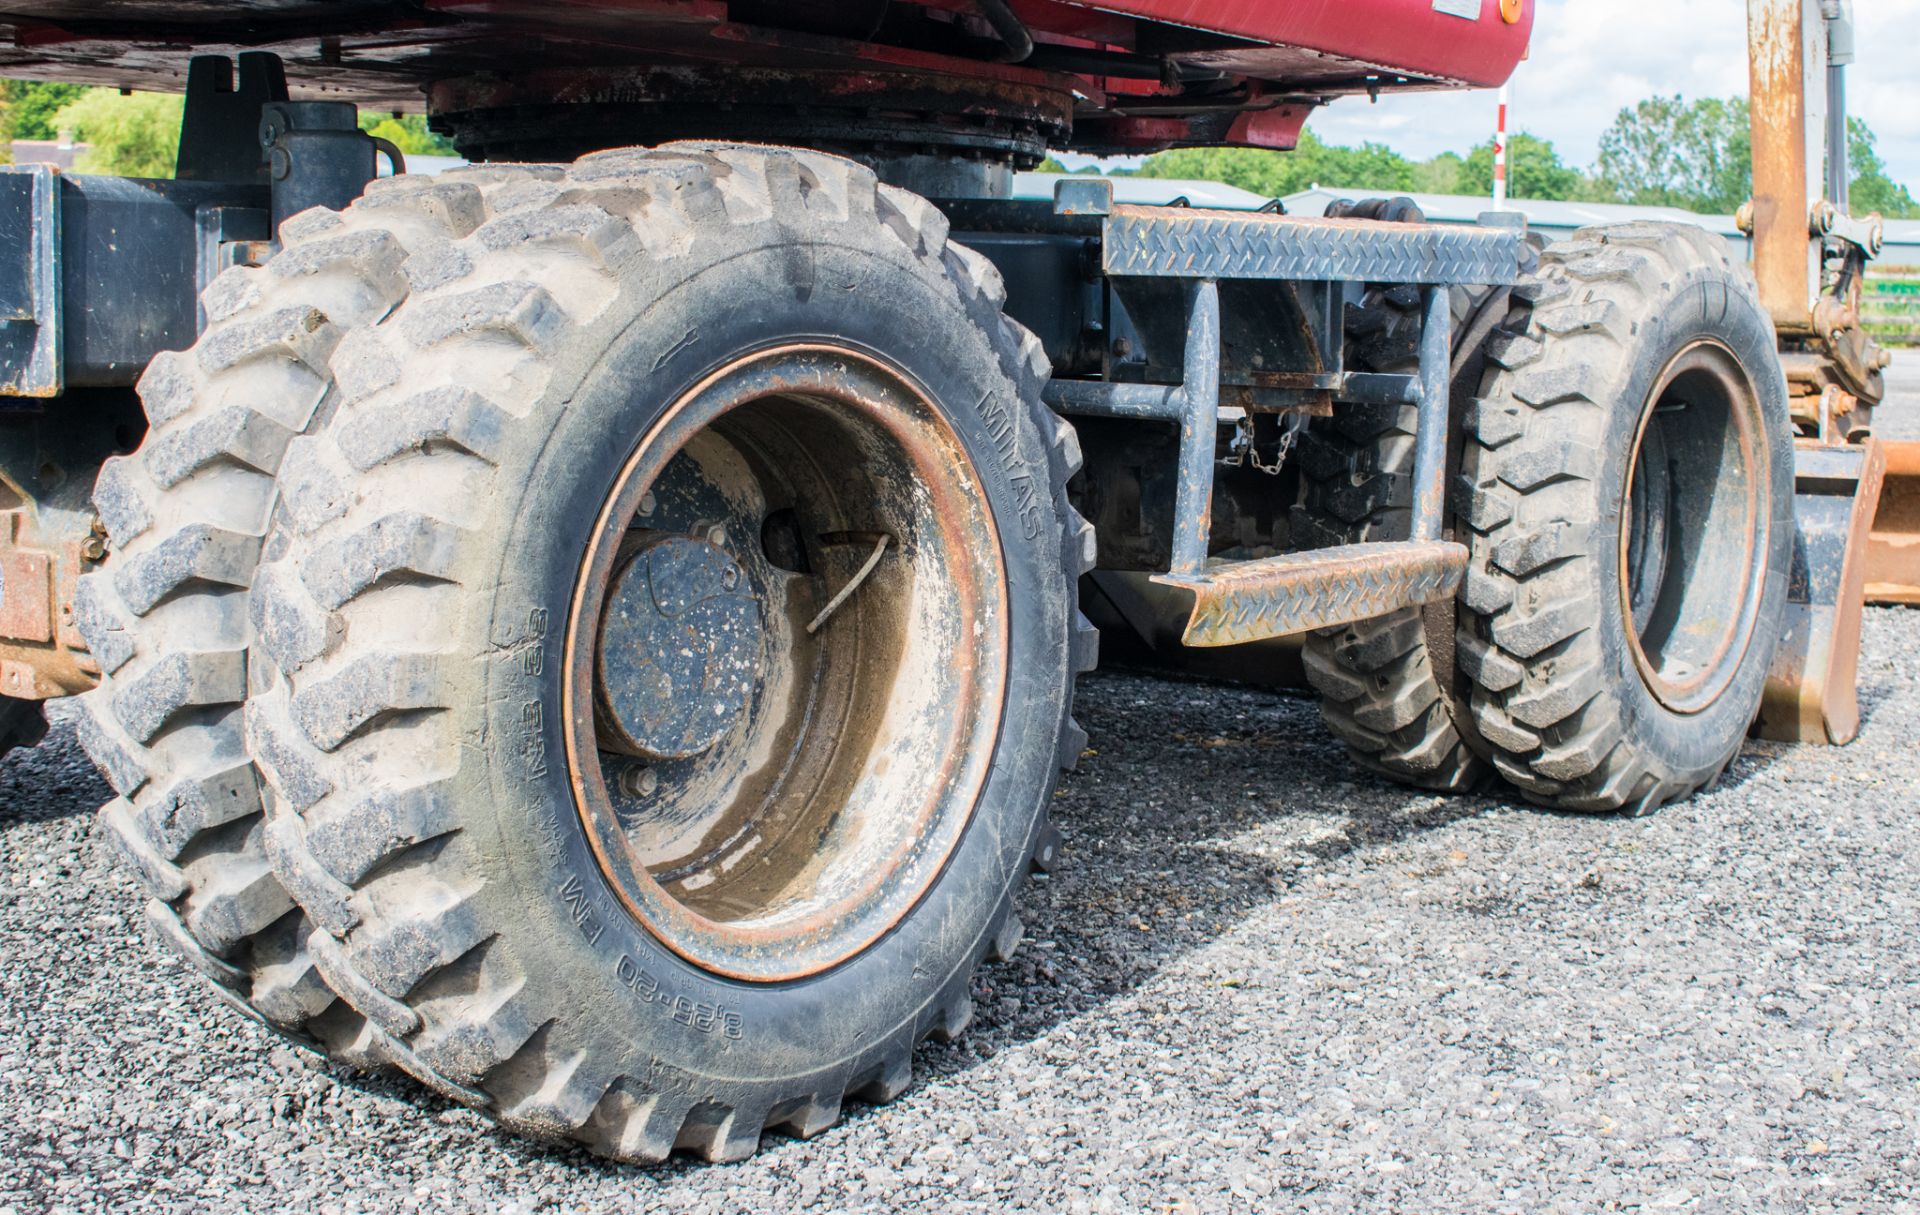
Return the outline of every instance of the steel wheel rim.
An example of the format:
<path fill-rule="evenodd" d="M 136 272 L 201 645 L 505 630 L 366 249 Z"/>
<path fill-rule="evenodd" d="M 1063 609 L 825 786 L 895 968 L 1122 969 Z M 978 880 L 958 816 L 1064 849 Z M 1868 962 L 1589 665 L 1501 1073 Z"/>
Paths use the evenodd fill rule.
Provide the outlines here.
<path fill-rule="evenodd" d="M 1008 671 L 1008 610 L 1001 550 L 981 477 L 955 431 L 905 372 L 867 352 L 822 342 L 756 351 L 720 368 L 673 403 L 636 446 L 611 487 L 582 560 L 566 628 L 566 755 L 577 808 L 602 871 L 623 907 L 675 954 L 717 975 L 771 983 L 817 973 L 857 955 L 895 926 L 927 891 L 962 836 L 991 766 Z M 763 598 L 760 682 L 744 696 L 737 721 L 710 747 L 687 758 L 648 759 L 618 752 L 633 739 L 609 726 L 608 688 L 620 680 L 600 645 L 614 609 L 632 599 L 631 576 L 610 599 L 645 505 L 649 532 L 679 529 L 674 502 L 698 500 L 702 483 L 764 524 L 730 546 L 743 580 Z M 887 555 L 810 639 L 802 629 L 866 562 L 875 532 L 893 536 Z M 793 513 L 805 569 L 780 570 L 765 523 L 783 509 Z M 624 779 L 634 762 L 658 775 L 651 788 Z"/>
<path fill-rule="evenodd" d="M 1618 555 L 1621 608 L 1630 653 L 1645 686 L 1666 708 L 1688 715 L 1714 705 L 1739 671 L 1757 621 L 1766 572 L 1770 520 L 1763 505 L 1772 499 L 1762 452 L 1764 425 L 1757 390 L 1731 350 L 1718 341 L 1702 340 L 1683 349 L 1664 368 L 1640 415 L 1620 502 Z"/>

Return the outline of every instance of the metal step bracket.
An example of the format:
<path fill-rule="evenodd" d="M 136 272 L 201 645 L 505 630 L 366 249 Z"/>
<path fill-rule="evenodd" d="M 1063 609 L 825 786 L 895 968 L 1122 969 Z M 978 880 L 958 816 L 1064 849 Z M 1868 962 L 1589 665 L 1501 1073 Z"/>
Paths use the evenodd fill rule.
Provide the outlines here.
<path fill-rule="evenodd" d="M 1205 534 L 1200 535 L 1198 553 L 1179 547 L 1188 537 L 1185 490 L 1193 467 L 1187 428 L 1182 433 L 1181 512 L 1176 521 L 1176 558 L 1171 572 L 1153 581 L 1192 592 L 1196 600 L 1183 640 L 1188 647 L 1233 645 L 1343 624 L 1450 597 L 1463 581 L 1468 554 L 1464 546 L 1442 540 L 1452 307 L 1446 286 L 1427 287 L 1420 353 L 1420 375 L 1413 385 L 1377 384 L 1383 394 L 1394 391 L 1412 395 L 1417 405 L 1411 534 L 1408 540 L 1304 551 L 1249 561 L 1205 562 Z M 1211 496 L 1211 454 L 1208 450 L 1206 493 Z M 1190 364 L 1186 373 L 1191 384 L 1196 371 Z M 1196 306 L 1195 321 L 1204 319 Z"/>
<path fill-rule="evenodd" d="M 1466 547 L 1447 541 L 1374 543 L 1290 553 L 1256 560 L 1217 563 L 1202 577 L 1157 576 L 1154 582 L 1192 591 L 1196 602 L 1182 640 L 1189 647 L 1209 647 L 1234 645 L 1335 626 L 1450 597 L 1462 583 L 1468 557 Z"/>
<path fill-rule="evenodd" d="M 1452 326 L 1450 286 L 1455 283 L 1509 285 L 1517 278 L 1516 231 L 1500 227 L 1462 227 L 1114 204 L 1111 183 L 1097 178 L 1064 180 L 1056 187 L 1056 215 L 1101 218 L 1103 270 L 1110 276 L 1184 279 L 1190 283 L 1183 378 L 1179 386 L 1080 380 L 1055 381 L 1045 392 L 1048 404 L 1065 414 L 1177 423 L 1181 428 L 1170 568 L 1153 581 L 1192 592 L 1196 601 L 1183 638 L 1187 646 L 1232 645 L 1347 623 L 1451 596 L 1464 578 L 1466 548 L 1442 539 Z M 1338 402 L 1417 405 L 1410 536 L 1405 540 L 1290 553 L 1255 560 L 1209 561 L 1221 375 L 1220 280 L 1250 280 L 1403 283 L 1423 286 L 1424 319 L 1417 377 L 1342 372 L 1332 393 Z"/>

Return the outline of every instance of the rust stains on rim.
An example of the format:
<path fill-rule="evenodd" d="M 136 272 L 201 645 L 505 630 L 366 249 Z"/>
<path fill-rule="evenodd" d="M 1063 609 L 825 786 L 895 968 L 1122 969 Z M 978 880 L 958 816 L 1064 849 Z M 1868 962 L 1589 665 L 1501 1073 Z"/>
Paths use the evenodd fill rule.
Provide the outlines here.
<path fill-rule="evenodd" d="M 1730 349 L 1717 340 L 1703 339 L 1686 346 L 1668 362 L 1647 398 L 1636 428 L 1619 503 L 1618 567 L 1620 604 L 1629 649 L 1643 682 L 1661 703 L 1674 712 L 1691 715 L 1708 709 L 1732 681 L 1753 638 L 1765 575 L 1766 535 L 1772 523 L 1761 508 L 1771 471 L 1762 461 L 1758 443 L 1761 420 L 1756 391 Z M 1721 390 L 1729 427 L 1733 428 L 1744 476 L 1740 487 L 1745 522 L 1738 568 L 1742 573 L 1738 611 L 1730 613 L 1711 656 L 1688 678 L 1670 679 L 1655 665 L 1634 622 L 1629 565 L 1632 496 L 1635 477 L 1647 432 L 1668 393 L 1684 375 L 1707 375 Z"/>
<path fill-rule="evenodd" d="M 855 956 L 894 927 L 929 889 L 965 830 L 991 768 L 1008 676 L 1009 622 L 1004 561 L 979 471 L 951 425 L 904 372 L 866 351 L 818 341 L 774 347 L 743 356 L 714 371 L 670 405 L 637 444 L 612 485 L 581 562 L 567 620 L 562 684 L 565 750 L 575 804 L 597 861 L 623 907 L 666 948 L 711 973 L 740 980 L 774 982 L 820 973 Z M 806 915 L 771 924 L 735 923 L 708 918 L 676 899 L 650 874 L 618 821 L 597 756 L 592 699 L 593 660 L 600 608 L 625 526 L 669 460 L 708 425 L 745 405 L 786 394 L 829 400 L 895 442 L 911 464 L 942 532 L 972 520 L 981 534 L 942 539 L 953 556 L 944 567 L 952 579 L 960 644 L 953 648 L 946 679 L 958 689 L 954 735 L 923 783 L 928 796 L 913 812 L 909 829 L 896 832 L 891 850 L 862 865 L 866 877 L 851 892 Z"/>

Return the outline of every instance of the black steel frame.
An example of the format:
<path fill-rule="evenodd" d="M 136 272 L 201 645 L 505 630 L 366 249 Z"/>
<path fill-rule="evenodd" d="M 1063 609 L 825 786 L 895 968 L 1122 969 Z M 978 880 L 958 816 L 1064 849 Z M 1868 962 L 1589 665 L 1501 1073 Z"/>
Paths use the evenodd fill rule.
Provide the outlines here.
<path fill-rule="evenodd" d="M 1271 212 L 1251 213 L 1114 205 L 1111 181 L 1061 181 L 1052 211 L 1063 221 L 1080 225 L 1097 220 L 1100 270 L 1112 282 L 1161 277 L 1187 283 L 1184 375 L 1178 385 L 1057 377 L 1046 390 L 1047 403 L 1067 416 L 1175 423 L 1181 428 L 1169 575 L 1175 580 L 1201 578 L 1208 569 L 1222 377 L 1222 281 L 1289 283 L 1321 305 L 1304 309 L 1317 324 L 1318 369 L 1280 369 L 1311 380 L 1304 395 L 1323 390 L 1330 405 L 1414 404 L 1417 418 L 1409 543 L 1439 542 L 1443 533 L 1452 351 L 1451 287 L 1458 284 L 1499 287 L 1515 282 L 1522 230 L 1503 222 L 1477 227 L 1293 217 Z M 1409 376 L 1347 371 L 1335 306 L 1365 284 L 1419 285 L 1423 295 L 1418 374 Z M 1003 269 L 1020 276 L 1019 265 L 1005 262 Z"/>

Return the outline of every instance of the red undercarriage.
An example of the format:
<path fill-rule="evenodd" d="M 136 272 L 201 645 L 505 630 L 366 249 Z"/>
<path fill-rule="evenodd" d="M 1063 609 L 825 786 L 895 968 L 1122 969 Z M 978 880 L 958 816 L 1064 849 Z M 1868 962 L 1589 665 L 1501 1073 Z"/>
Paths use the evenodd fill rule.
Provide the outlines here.
<path fill-rule="evenodd" d="M 1336 96 L 1420 89 L 1493 86 L 1504 81 L 1525 53 L 1532 24 L 1532 0 L 1010 0 L 1037 47 L 1027 63 L 996 63 L 985 53 L 994 33 L 975 0 L 427 0 L 412 5 L 384 0 L 24 0 L 0 22 L 0 75 L 180 91 L 190 55 L 264 49 L 281 54 L 297 92 L 418 110 L 429 87 L 441 82 L 512 81 L 518 73 L 642 68 L 843 73 L 856 93 L 862 72 L 1054 94 L 1073 110 L 1072 146 L 1143 150 L 1194 142 L 1290 147 L 1312 107 Z"/>

